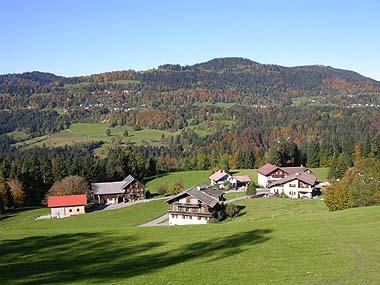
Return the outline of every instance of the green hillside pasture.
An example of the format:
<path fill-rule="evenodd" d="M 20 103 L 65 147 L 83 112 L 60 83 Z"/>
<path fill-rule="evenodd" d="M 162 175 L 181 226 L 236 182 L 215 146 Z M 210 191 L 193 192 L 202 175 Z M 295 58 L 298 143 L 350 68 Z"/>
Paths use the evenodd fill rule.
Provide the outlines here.
<path fill-rule="evenodd" d="M 146 188 L 152 193 L 157 193 L 158 186 L 161 184 L 173 184 L 178 181 L 182 180 L 184 184 L 184 188 L 186 189 L 192 186 L 200 184 L 208 184 L 209 182 L 208 178 L 213 172 L 210 170 L 202 170 L 200 171 L 189 171 L 171 172 L 161 175 L 154 177 L 149 178 L 146 182 Z M 257 186 L 257 173 L 255 169 L 237 169 L 229 171 L 233 175 L 248 175 Z M 317 178 L 321 181 L 327 180 L 328 168 L 312 168 L 311 170 L 316 174 Z"/>
<path fill-rule="evenodd" d="M 238 217 L 229 222 L 195 226 L 152 227 L 144 228 L 133 226 L 165 213 L 165 202 L 146 203 L 119 210 L 94 213 L 59 220 L 35 221 L 34 216 L 47 213 L 46 209 L 25 211 L 0 221 L 0 273 L 2 284 L 148 284 L 354 284 L 376 284 L 380 278 L 378 263 L 380 259 L 380 245 L 378 241 L 380 229 L 380 206 L 353 209 L 331 213 L 326 210 L 321 200 L 295 200 L 279 199 L 251 199 L 238 202 L 244 208 Z"/>
<path fill-rule="evenodd" d="M 14 131 L 6 134 L 7 136 L 15 141 L 20 142 L 20 141 L 24 141 L 30 138 L 30 136 L 24 131 Z"/>
<path fill-rule="evenodd" d="M 146 184 L 146 189 L 153 193 L 157 193 L 159 185 L 168 184 L 173 184 L 178 181 L 182 180 L 184 185 L 185 189 L 189 188 L 195 185 L 209 183 L 208 177 L 212 174 L 212 170 L 203 170 L 201 171 L 190 171 L 172 172 L 161 175 L 154 177 L 149 178 Z"/>
<path fill-rule="evenodd" d="M 108 127 L 108 125 L 104 124 L 80 123 L 74 123 L 69 130 L 65 130 L 48 136 L 37 137 L 14 145 L 19 146 L 41 146 L 44 144 L 49 147 L 55 147 L 67 145 L 72 145 L 78 143 L 85 143 L 99 141 L 111 142 L 113 140 L 120 140 L 120 143 L 130 143 L 140 145 L 146 143 L 160 145 L 163 143 L 162 136 L 168 137 L 176 134 L 166 131 L 151 129 L 146 129 L 135 131 L 130 127 L 120 126 L 113 128 Z M 125 129 L 127 129 L 129 134 L 127 138 L 123 136 Z M 107 129 L 111 129 L 111 136 L 107 136 L 106 133 Z"/>

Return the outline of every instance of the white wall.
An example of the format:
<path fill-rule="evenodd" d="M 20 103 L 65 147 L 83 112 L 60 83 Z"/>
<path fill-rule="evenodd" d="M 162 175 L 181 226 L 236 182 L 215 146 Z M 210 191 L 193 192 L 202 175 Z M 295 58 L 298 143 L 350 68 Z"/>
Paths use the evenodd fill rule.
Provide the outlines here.
<path fill-rule="evenodd" d="M 170 213 L 169 214 L 169 225 L 182 225 L 201 224 L 207 224 L 208 220 L 209 219 L 205 217 L 201 217 L 200 221 L 198 218 L 198 216 L 192 216 L 191 220 L 188 215 L 185 215 L 185 218 L 183 215 L 179 214 L 174 214 L 178 217 L 173 217 L 173 214 Z"/>
<path fill-rule="evenodd" d="M 268 178 L 265 176 L 259 173 L 258 174 L 258 184 L 262 187 L 266 187 L 268 182 Z"/>
<path fill-rule="evenodd" d="M 286 183 L 282 186 L 271 187 L 270 189 L 270 193 L 274 194 L 276 193 L 281 194 L 283 191 L 285 195 L 286 195 L 291 198 L 300 198 L 304 196 L 307 197 L 311 198 L 311 194 L 313 189 L 309 184 L 308 188 L 298 188 L 299 182 L 298 180 L 294 180 Z M 296 187 L 291 187 L 292 185 L 296 185 Z M 299 192 L 306 192 L 306 194 L 302 193 L 302 194 Z"/>
<path fill-rule="evenodd" d="M 85 212 L 85 207 L 83 206 L 72 206 L 70 207 L 59 207 L 51 208 L 51 218 L 62 218 L 70 216 L 78 215 L 86 213 Z"/>

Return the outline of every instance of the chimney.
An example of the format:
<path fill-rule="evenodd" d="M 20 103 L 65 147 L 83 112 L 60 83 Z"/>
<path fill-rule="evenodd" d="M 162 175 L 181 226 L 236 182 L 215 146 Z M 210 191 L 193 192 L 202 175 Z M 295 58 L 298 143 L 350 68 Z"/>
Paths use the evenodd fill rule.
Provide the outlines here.
<path fill-rule="evenodd" d="M 296 175 L 297 176 L 301 174 L 297 172 Z"/>
<path fill-rule="evenodd" d="M 197 190 L 199 190 L 200 192 L 201 189 L 200 185 L 197 185 Z"/>

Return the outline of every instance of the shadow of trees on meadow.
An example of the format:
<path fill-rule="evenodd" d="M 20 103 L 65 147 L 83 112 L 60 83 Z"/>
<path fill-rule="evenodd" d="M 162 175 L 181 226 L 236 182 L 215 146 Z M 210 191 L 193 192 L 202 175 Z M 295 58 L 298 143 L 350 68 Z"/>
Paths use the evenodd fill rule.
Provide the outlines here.
<path fill-rule="evenodd" d="M 137 236 L 130 235 L 126 236 L 116 236 L 109 233 L 86 233 L 64 234 L 49 236 L 36 236 L 15 240 L 0 241 L 0 274 L 3 284 L 24 284 L 71 283 L 76 281 L 97 283 L 107 283 L 114 279 L 125 279 L 151 272 L 177 264 L 204 257 L 214 260 L 218 260 L 229 257 L 244 251 L 246 247 L 267 241 L 270 230 L 257 229 L 251 231 L 243 232 L 220 238 L 185 244 L 181 247 L 165 250 L 165 242 L 155 241 L 142 243 Z"/>

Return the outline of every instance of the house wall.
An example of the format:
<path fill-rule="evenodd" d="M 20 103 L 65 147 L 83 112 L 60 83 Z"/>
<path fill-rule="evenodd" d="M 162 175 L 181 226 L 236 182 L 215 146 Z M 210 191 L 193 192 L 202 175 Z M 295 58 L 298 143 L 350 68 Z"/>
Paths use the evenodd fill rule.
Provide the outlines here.
<path fill-rule="evenodd" d="M 85 212 L 85 206 L 70 206 L 66 207 L 59 207 L 51 208 L 51 218 L 62 218 L 70 216 L 78 215 L 86 213 Z"/>
<path fill-rule="evenodd" d="M 289 182 L 288 182 L 281 186 L 277 186 L 273 187 L 270 188 L 270 193 L 274 194 L 276 193 L 281 194 L 282 192 L 286 195 L 291 198 L 300 198 L 304 197 L 311 198 L 311 195 L 313 188 L 311 185 L 308 185 L 298 180 L 294 180 Z"/>
<path fill-rule="evenodd" d="M 126 190 L 126 199 L 127 197 L 128 201 L 132 201 L 145 199 L 145 191 L 144 186 L 143 184 L 138 182 L 133 182 Z"/>
<path fill-rule="evenodd" d="M 195 198 L 189 195 L 187 195 L 173 202 L 169 206 L 169 225 L 179 225 L 202 224 L 207 224 L 210 218 L 212 218 L 212 210 L 209 206 Z"/>
<path fill-rule="evenodd" d="M 182 225 L 201 224 L 207 224 L 209 218 L 207 217 L 196 216 L 180 214 L 175 214 L 169 213 L 169 225 Z"/>
<path fill-rule="evenodd" d="M 259 173 L 258 174 L 258 183 L 260 186 L 265 188 L 267 185 L 268 181 L 268 177 L 265 176 Z"/>
<path fill-rule="evenodd" d="M 237 180 L 232 176 L 231 175 L 227 175 L 218 181 L 210 180 L 210 182 L 211 186 L 218 185 L 221 189 L 225 188 L 224 184 L 226 180 L 227 181 L 230 182 L 231 186 L 231 187 L 235 188 L 237 184 Z"/>

